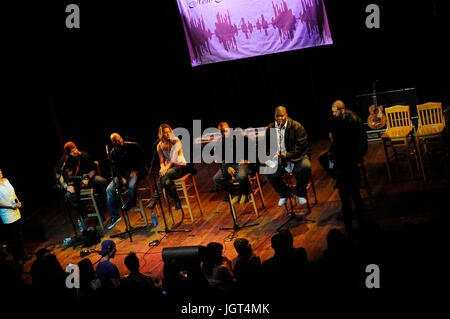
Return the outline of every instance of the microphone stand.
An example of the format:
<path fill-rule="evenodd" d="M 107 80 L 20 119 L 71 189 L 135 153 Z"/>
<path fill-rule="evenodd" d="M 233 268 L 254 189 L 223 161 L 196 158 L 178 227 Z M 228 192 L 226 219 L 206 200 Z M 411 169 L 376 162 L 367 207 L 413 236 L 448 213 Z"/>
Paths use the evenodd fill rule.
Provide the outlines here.
<path fill-rule="evenodd" d="M 64 192 L 63 197 L 63 210 L 67 218 L 67 215 L 72 225 L 75 236 L 76 239 L 79 236 L 74 222 L 70 210 L 67 206 L 68 206 L 67 200 Z M 53 188 L 53 190 L 57 188 L 57 187 L 60 182 L 60 178 L 64 176 L 63 175 L 64 170 L 69 158 L 69 154 L 67 153 L 66 152 L 65 158 L 63 164 L 59 169 L 58 167 L 58 173 L 59 177 L 55 184 Z"/>
<path fill-rule="evenodd" d="M 155 192 L 157 192 L 158 199 L 158 203 L 161 210 L 161 214 L 163 218 L 165 228 L 164 230 L 160 230 L 157 232 L 164 232 L 165 234 L 158 242 L 158 244 L 165 238 L 168 233 L 175 232 L 189 232 L 193 230 L 189 229 L 169 229 L 168 226 L 163 207 L 162 202 L 162 198 L 163 194 L 160 192 L 156 179 L 154 175 L 153 168 L 154 161 L 157 150 L 158 149 L 154 146 L 159 142 L 158 138 L 155 143 L 153 145 L 154 151 L 153 151 L 151 163 L 148 172 L 152 178 L 153 185 Z M 168 207 L 172 220 L 173 225 L 174 221 L 172 212 L 170 206 L 170 204 L 166 198 L 166 203 Z"/>
<path fill-rule="evenodd" d="M 233 221 L 233 227 L 220 227 L 219 230 L 233 230 L 230 236 L 226 237 L 231 241 L 234 238 L 235 234 L 241 229 L 246 227 L 250 227 L 259 225 L 259 223 L 250 224 L 246 224 L 240 225 L 237 223 L 237 219 L 235 211 L 233 206 L 231 202 L 231 194 L 227 191 L 226 190 L 227 201 L 229 205 L 230 211 L 231 216 Z M 223 151 L 222 157 L 222 161 L 221 168 L 222 172 L 226 177 L 229 173 L 226 171 L 225 166 L 225 155 Z M 222 143 L 225 143 L 225 136 L 223 132 L 222 135 Z"/>

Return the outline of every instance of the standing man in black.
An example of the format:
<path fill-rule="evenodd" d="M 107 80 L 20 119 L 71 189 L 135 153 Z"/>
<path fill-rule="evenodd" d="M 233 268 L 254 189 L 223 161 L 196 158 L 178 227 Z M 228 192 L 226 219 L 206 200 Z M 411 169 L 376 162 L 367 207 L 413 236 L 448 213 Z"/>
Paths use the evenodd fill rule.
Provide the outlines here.
<path fill-rule="evenodd" d="M 353 200 L 357 216 L 358 225 L 360 229 L 364 226 L 364 207 L 362 199 L 360 195 L 360 182 L 361 176 L 358 164 L 362 163 L 364 155 L 367 153 L 368 147 L 367 134 L 360 117 L 355 113 L 347 109 L 342 101 L 338 100 L 332 103 L 333 120 L 331 130 L 334 146 L 333 158 L 336 180 L 336 184 L 340 195 L 345 227 L 348 234 L 351 235 L 353 231 L 352 226 L 352 214 L 351 199 Z"/>
<path fill-rule="evenodd" d="M 128 210 L 136 205 L 137 191 L 137 185 L 139 180 L 145 177 L 145 159 L 144 152 L 140 145 L 134 142 L 124 142 L 121 136 L 117 133 L 113 133 L 110 137 L 113 147 L 110 153 L 110 159 L 113 172 L 113 179 L 107 188 L 107 198 L 108 208 L 111 218 L 110 225 L 106 228 L 112 229 L 116 224 L 121 219 L 118 210 L 117 202 L 119 199 L 116 191 L 121 192 L 122 187 L 128 188 L 129 194 L 129 199 L 122 207 L 123 210 Z"/>
<path fill-rule="evenodd" d="M 302 124 L 288 117 L 287 111 L 284 106 L 278 106 L 275 110 L 275 121 L 271 123 L 267 126 L 266 137 L 267 144 L 266 151 L 269 150 L 270 132 L 275 130 L 277 139 L 277 164 L 276 171 L 272 174 L 265 175 L 268 181 L 279 195 L 280 199 L 278 203 L 279 207 L 285 205 L 292 192 L 291 188 L 283 181 L 284 171 L 292 172 L 296 180 L 296 185 L 293 191 L 301 205 L 306 204 L 306 198 L 307 186 L 311 173 L 310 150 L 308 145 L 307 134 Z"/>
<path fill-rule="evenodd" d="M 86 211 L 79 198 L 80 188 L 92 187 L 98 195 L 98 205 L 102 216 L 106 207 L 106 180 L 97 174 L 97 166 L 89 153 L 79 150 L 73 141 L 69 141 L 64 146 L 65 155 L 61 159 L 58 166 L 57 176 L 60 186 L 65 190 L 65 197 L 80 213 L 83 218 L 86 216 Z"/>

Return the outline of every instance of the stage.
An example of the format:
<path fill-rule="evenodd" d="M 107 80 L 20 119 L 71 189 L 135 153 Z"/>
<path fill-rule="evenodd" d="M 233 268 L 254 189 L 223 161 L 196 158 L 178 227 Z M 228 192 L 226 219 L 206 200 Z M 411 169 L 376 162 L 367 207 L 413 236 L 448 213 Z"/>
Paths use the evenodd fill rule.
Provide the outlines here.
<path fill-rule="evenodd" d="M 117 253 L 112 262 L 117 265 L 122 276 L 128 273 L 123 260 L 129 252 L 135 252 L 139 258 L 142 273 L 150 275 L 154 278 L 162 279 L 163 260 L 161 254 L 164 247 L 206 245 L 210 242 L 220 242 L 224 247 L 224 256 L 233 259 L 237 255 L 231 240 L 232 230 L 220 230 L 219 227 L 232 227 L 233 223 L 224 191 L 210 191 L 213 186 L 212 178 L 219 165 L 196 164 L 196 179 L 203 210 L 202 216 L 197 205 L 193 204 L 194 224 L 185 209 L 185 219 L 181 221 L 181 211 L 174 211 L 175 226 L 164 207 L 169 229 L 191 229 L 191 232 L 176 232 L 165 234 L 162 216 L 158 216 L 158 226 L 141 230 L 132 234 L 132 243 L 127 235 L 113 239 L 117 246 Z M 408 225 L 413 225 L 419 228 L 425 225 L 439 225 L 442 212 L 448 212 L 448 179 L 440 170 L 438 164 L 427 168 L 432 172 L 430 180 L 425 183 L 416 172 L 415 180 L 410 180 L 407 165 L 395 176 L 392 183 L 388 182 L 382 145 L 380 141 L 369 142 L 369 151 L 365 158 L 369 182 L 373 195 L 372 201 L 365 188 L 361 186 L 361 192 L 365 205 L 367 218 L 379 225 L 383 234 L 393 239 Z M 328 140 L 319 140 L 310 142 L 312 153 L 312 173 L 317 194 L 318 203 L 314 204 L 312 192 L 309 194 L 312 205 L 312 213 L 306 217 L 316 221 L 312 223 L 304 223 L 293 220 L 286 225 L 293 234 L 295 247 L 304 247 L 307 253 L 308 262 L 319 261 L 327 245 L 326 239 L 329 231 L 334 228 L 344 231 L 343 221 L 339 218 L 340 204 L 338 190 L 334 189 L 335 181 L 328 177 L 318 162 L 318 155 L 328 147 Z M 69 263 L 77 263 L 84 258 L 89 258 L 95 266 L 101 257 L 94 250 L 100 250 L 100 243 L 89 247 L 65 245 L 63 239 L 74 236 L 73 228 L 56 195 L 38 211 L 24 219 L 26 252 L 34 258 L 25 264 L 23 278 L 25 283 L 31 284 L 30 268 L 35 258 L 33 254 L 42 248 L 46 248 L 56 255 L 63 268 Z M 255 253 L 264 261 L 273 255 L 270 240 L 280 226 L 288 220 L 284 207 L 277 207 L 278 196 L 267 182 L 262 187 L 266 208 L 262 208 L 260 199 L 256 198 L 260 217 L 256 218 L 251 203 L 236 206 L 239 225 L 258 222 L 258 225 L 241 229 L 234 234 L 234 238 L 241 237 L 248 239 Z M 114 229 L 105 232 L 102 241 L 125 230 L 123 218 Z M 130 213 L 131 225 L 135 227 L 145 225 L 139 212 Z M 297 214 L 305 214 L 307 209 L 297 203 L 294 208 Z M 81 257 L 80 252 L 87 249 L 92 252 L 87 256 Z M 95 226 L 95 218 L 90 218 L 87 225 Z M 148 246 L 155 240 L 161 241 L 158 246 Z M 147 218 L 151 224 L 150 210 L 146 209 Z M 76 211 L 72 211 L 72 218 L 77 219 Z M 109 214 L 104 226 L 108 226 Z"/>

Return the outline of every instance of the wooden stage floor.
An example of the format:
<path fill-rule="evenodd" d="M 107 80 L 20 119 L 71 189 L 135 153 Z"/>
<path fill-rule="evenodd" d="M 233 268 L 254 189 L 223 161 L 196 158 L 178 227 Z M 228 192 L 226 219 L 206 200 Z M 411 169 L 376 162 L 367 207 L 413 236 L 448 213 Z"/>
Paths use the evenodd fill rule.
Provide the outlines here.
<path fill-rule="evenodd" d="M 174 212 L 175 224 L 180 223 L 177 229 L 192 229 L 192 232 L 175 232 L 165 235 L 157 231 L 165 230 L 162 217 L 158 216 L 159 224 L 156 228 L 145 229 L 133 234 L 133 242 L 126 236 L 114 239 L 118 252 L 113 261 L 119 269 L 122 276 L 128 273 L 123 260 L 129 252 L 135 252 L 140 259 L 141 271 L 156 278 L 162 278 L 162 249 L 166 247 L 205 245 L 213 241 L 223 243 L 225 256 L 231 259 L 237 256 L 230 238 L 232 231 L 219 230 L 220 227 L 232 227 L 233 223 L 230 215 L 228 203 L 224 201 L 224 191 L 210 192 L 213 186 L 212 177 L 218 169 L 217 165 L 202 165 L 197 166 L 196 178 L 203 207 L 202 217 L 195 202 L 194 206 L 195 221 L 192 225 L 187 210 L 185 219 L 181 221 L 181 211 Z M 448 199 L 444 194 L 448 194 L 448 179 L 438 167 L 432 167 L 436 171 L 429 181 L 425 182 L 417 174 L 416 179 L 410 181 L 406 163 L 404 172 L 400 171 L 392 183 L 388 182 L 381 142 L 371 142 L 366 157 L 366 165 L 375 202 L 369 202 L 364 187 L 361 192 L 366 205 L 368 217 L 377 221 L 385 232 L 395 232 L 406 222 L 419 224 L 431 220 L 440 220 L 441 211 L 448 210 Z M 333 228 L 343 229 L 343 222 L 337 218 L 341 206 L 337 190 L 333 188 L 335 181 L 328 177 L 318 162 L 318 155 L 327 148 L 328 140 L 312 142 L 312 171 L 318 198 L 318 204 L 312 206 L 312 212 L 308 217 L 316 223 L 301 223 L 293 220 L 288 225 L 294 237 L 294 246 L 306 248 L 309 261 L 318 260 L 326 247 L 326 237 L 329 230 Z M 84 258 L 89 258 L 94 264 L 101 258 L 95 251 L 86 257 L 79 257 L 82 249 L 100 250 L 100 244 L 90 247 L 67 247 L 63 243 L 63 239 L 74 235 L 72 225 L 68 221 L 60 204 L 56 199 L 38 212 L 25 220 L 25 230 L 38 228 L 45 231 L 45 237 L 38 240 L 26 240 L 26 252 L 31 255 L 41 248 L 47 248 L 55 254 L 63 267 L 69 263 L 77 263 Z M 261 202 L 257 199 L 260 216 L 257 220 L 250 202 L 243 208 L 238 204 L 238 224 L 258 222 L 259 225 L 241 229 L 234 236 L 249 239 L 256 254 L 264 261 L 274 254 L 270 246 L 270 239 L 276 232 L 277 228 L 288 220 L 283 207 L 277 207 L 278 196 L 266 182 L 262 188 L 267 208 L 261 208 Z M 123 218 L 112 231 L 106 231 L 102 240 L 125 230 Z M 134 227 L 145 224 L 139 213 L 130 213 L 131 223 Z M 24 281 L 31 283 L 30 269 L 34 258 L 24 266 Z M 155 240 L 162 240 L 158 246 L 150 247 L 149 243 Z M 305 211 L 296 204 L 296 212 Z M 151 223 L 150 211 L 146 209 L 147 217 Z M 170 218 L 167 218 L 171 229 Z"/>

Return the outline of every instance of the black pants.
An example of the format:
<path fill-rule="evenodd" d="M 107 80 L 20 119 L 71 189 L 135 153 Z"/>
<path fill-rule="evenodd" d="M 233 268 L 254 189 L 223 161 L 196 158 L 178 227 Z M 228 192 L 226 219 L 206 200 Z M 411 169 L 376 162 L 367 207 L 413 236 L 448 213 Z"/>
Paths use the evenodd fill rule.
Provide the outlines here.
<path fill-rule="evenodd" d="M 360 193 L 360 179 L 361 181 L 360 171 L 358 165 L 356 164 L 349 164 L 342 168 L 337 168 L 336 172 L 337 186 L 341 201 L 343 217 L 344 217 L 344 222 L 347 233 L 352 233 L 352 215 L 353 215 L 351 203 L 352 199 L 354 204 L 359 228 L 363 227 L 364 221 L 364 205 Z"/>
<path fill-rule="evenodd" d="M 293 174 L 296 180 L 296 185 L 293 191 L 296 196 L 302 197 L 306 197 L 307 187 L 308 182 L 310 178 L 311 172 L 311 163 L 308 157 L 306 156 L 301 160 L 294 163 Z M 291 188 L 283 181 L 283 177 L 285 174 L 285 169 L 278 165 L 277 171 L 273 174 L 269 174 L 265 175 L 268 181 L 281 198 L 287 198 L 291 196 Z"/>
<path fill-rule="evenodd" d="M 336 179 L 336 172 L 334 168 L 330 168 L 329 163 L 330 165 L 330 160 L 334 159 L 333 158 L 331 153 L 330 150 L 327 150 L 319 155 L 318 159 L 320 164 L 324 168 L 328 175 L 334 179 Z"/>
<path fill-rule="evenodd" d="M 168 195 L 174 199 L 174 201 L 179 202 L 180 200 L 177 192 L 174 186 L 174 182 L 173 181 L 182 177 L 187 174 L 192 172 L 192 168 L 188 165 L 182 166 L 184 165 L 175 165 L 168 169 L 165 175 L 160 178 L 158 185 L 158 190 L 154 192 L 152 202 L 156 203 L 159 198 L 159 194 L 162 194 L 163 188 L 165 189 Z"/>
<path fill-rule="evenodd" d="M 22 223 L 22 219 L 21 219 L 9 224 L 3 224 L 2 228 L 4 229 L 7 236 L 7 244 L 9 249 L 13 255 L 15 261 L 24 260 L 25 255 L 24 250 L 23 228 Z"/>

